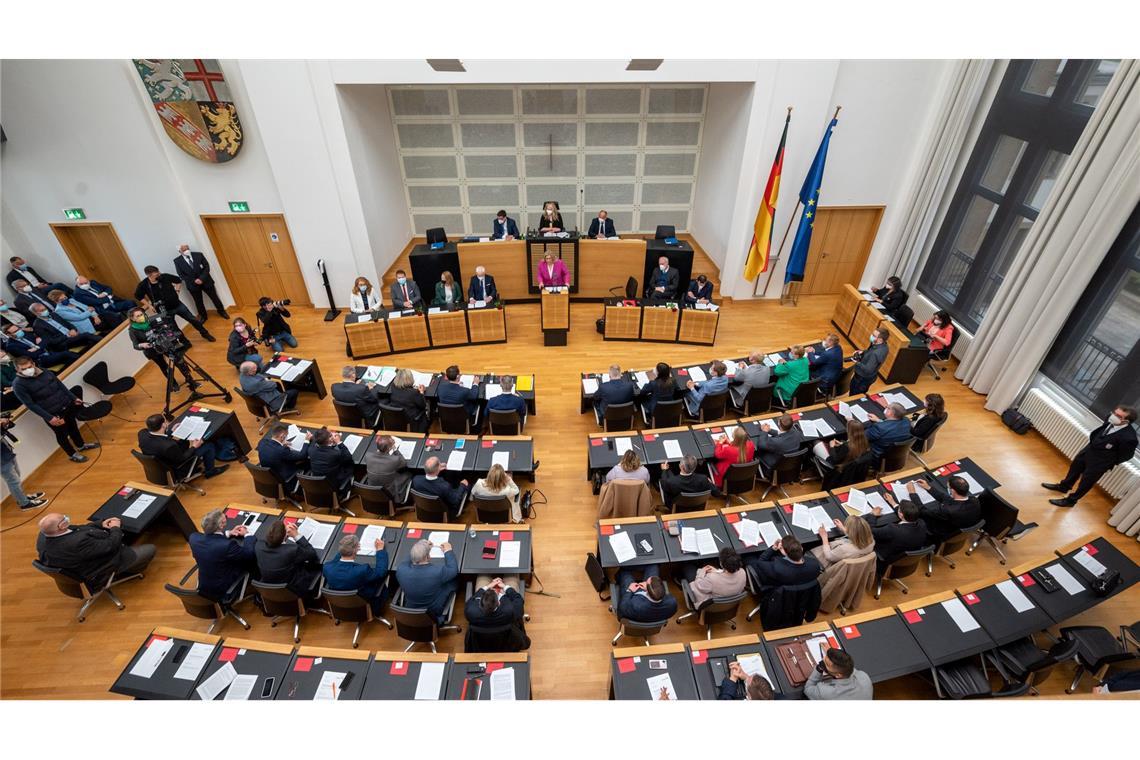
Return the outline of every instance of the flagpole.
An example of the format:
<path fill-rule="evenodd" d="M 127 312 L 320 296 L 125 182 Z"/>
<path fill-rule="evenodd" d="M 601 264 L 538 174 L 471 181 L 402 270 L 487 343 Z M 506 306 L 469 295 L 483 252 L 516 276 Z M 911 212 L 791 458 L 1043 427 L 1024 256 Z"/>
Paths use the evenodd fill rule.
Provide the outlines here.
<path fill-rule="evenodd" d="M 759 295 L 765 297 L 775 268 L 775 264 L 779 261 L 781 252 L 783 248 L 784 242 L 782 241 L 774 259 L 770 257 L 766 267 L 768 276 L 764 287 Z M 790 121 L 790 116 L 793 110 L 793 106 L 788 106 L 786 118 Z M 758 282 L 759 276 L 758 274 L 754 286 L 754 295 L 756 295 L 755 289 Z M 784 236 L 785 241 L 787 234 L 787 230 Z"/>

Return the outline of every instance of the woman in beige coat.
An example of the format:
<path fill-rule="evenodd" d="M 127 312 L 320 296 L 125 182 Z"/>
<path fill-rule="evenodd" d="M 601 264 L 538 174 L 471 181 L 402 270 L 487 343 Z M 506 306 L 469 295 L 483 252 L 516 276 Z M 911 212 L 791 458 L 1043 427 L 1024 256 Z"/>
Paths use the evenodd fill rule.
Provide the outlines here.
<path fill-rule="evenodd" d="M 836 519 L 835 524 L 846 536 L 833 542 L 829 541 L 826 528 L 822 525 L 818 530 L 822 540 L 822 546 L 810 550 L 824 569 L 845 559 L 863 556 L 874 551 L 874 539 L 868 523 L 860 517 L 849 515 L 844 523 Z"/>

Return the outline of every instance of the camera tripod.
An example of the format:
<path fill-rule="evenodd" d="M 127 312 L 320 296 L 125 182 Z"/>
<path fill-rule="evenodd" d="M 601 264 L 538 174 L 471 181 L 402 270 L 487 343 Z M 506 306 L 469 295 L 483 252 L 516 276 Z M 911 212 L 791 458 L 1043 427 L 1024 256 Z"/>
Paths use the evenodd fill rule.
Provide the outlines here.
<path fill-rule="evenodd" d="M 207 372 L 197 363 L 184 354 L 177 355 L 163 355 L 164 360 L 169 361 L 163 411 L 164 416 L 168 421 L 174 419 L 175 412 L 201 399 L 208 398 L 221 397 L 227 404 L 232 402 L 232 394 L 224 388 Z M 181 370 L 190 387 L 190 397 L 172 408 L 171 400 L 174 389 L 176 370 Z M 201 393 L 198 389 L 203 383 L 208 383 L 214 387 L 217 392 Z"/>

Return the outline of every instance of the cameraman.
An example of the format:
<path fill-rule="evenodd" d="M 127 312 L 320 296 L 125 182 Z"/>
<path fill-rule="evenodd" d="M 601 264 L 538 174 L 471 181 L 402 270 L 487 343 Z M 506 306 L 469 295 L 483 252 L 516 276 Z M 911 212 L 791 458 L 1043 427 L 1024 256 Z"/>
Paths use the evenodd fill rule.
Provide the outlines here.
<path fill-rule="evenodd" d="M 142 302 L 144 306 L 156 311 L 163 307 L 170 314 L 172 319 L 174 315 L 180 316 L 198 331 L 207 341 L 213 342 L 217 339 L 209 333 L 201 322 L 194 317 L 186 305 L 181 302 L 179 295 L 182 285 L 182 280 L 174 275 L 163 273 L 156 267 L 152 265 L 144 268 L 145 277 L 136 288 L 135 299 Z M 177 323 L 172 321 L 173 326 Z"/>
<path fill-rule="evenodd" d="M 238 317 L 233 320 L 233 330 L 228 337 L 227 356 L 227 361 L 237 368 L 245 361 L 250 361 L 256 363 L 258 372 L 263 370 L 262 359 L 258 351 L 259 340 L 253 328 L 242 317 Z"/>
<path fill-rule="evenodd" d="M 193 389 L 197 386 L 184 362 L 172 360 L 168 362 L 164 355 L 152 345 L 153 333 L 154 328 L 143 308 L 135 307 L 128 312 L 130 327 L 128 331 L 133 347 L 137 350 L 143 351 L 145 356 L 159 366 L 164 376 L 171 380 L 173 391 L 181 390 L 178 382 L 172 379 L 173 368 L 172 363 L 180 370 L 187 384 Z M 184 337 L 180 333 L 174 332 L 180 337 Z"/>
<path fill-rule="evenodd" d="M 260 310 L 256 313 L 257 319 L 262 326 L 262 334 L 263 338 L 270 340 L 274 352 L 282 352 L 284 343 L 294 348 L 299 344 L 291 332 L 290 326 L 283 319 L 292 315 L 285 307 L 292 302 L 288 299 L 276 302 L 264 296 L 259 299 Z"/>
<path fill-rule="evenodd" d="M 46 505 L 50 499 L 45 498 L 43 492 L 28 494 L 24 492 L 21 482 L 22 477 L 19 469 L 14 448 L 8 440 L 15 442 L 16 438 L 8 433 L 8 428 L 14 424 L 8 416 L 2 416 L 0 420 L 0 472 L 19 509 L 24 510 L 33 509 Z"/>

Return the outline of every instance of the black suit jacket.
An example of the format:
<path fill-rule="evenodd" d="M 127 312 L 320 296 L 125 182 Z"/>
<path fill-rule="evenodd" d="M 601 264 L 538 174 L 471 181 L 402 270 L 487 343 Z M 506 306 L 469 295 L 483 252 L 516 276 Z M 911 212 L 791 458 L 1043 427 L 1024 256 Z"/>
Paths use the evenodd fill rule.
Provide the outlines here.
<path fill-rule="evenodd" d="M 74 526 L 67 534 L 50 538 L 40 534 L 37 540 L 37 549 L 40 561 L 49 566 L 64 570 L 92 584 L 100 584 L 110 572 L 115 569 L 112 565 L 117 563 L 122 549 L 123 535 L 121 528 L 106 529 L 96 524 Z"/>
<path fill-rule="evenodd" d="M 592 238 L 598 235 L 600 231 L 603 231 L 602 225 L 599 224 L 599 218 L 595 217 L 591 222 L 587 235 Z M 612 237 L 616 236 L 615 228 L 612 219 L 607 218 L 604 222 L 604 233 L 605 237 Z"/>
<path fill-rule="evenodd" d="M 884 514 L 879 516 L 869 515 L 864 517 L 870 524 L 875 542 L 875 552 L 879 559 L 880 569 L 903 556 L 906 552 L 920 549 L 928 545 L 927 527 L 922 518 L 913 523 L 899 523 L 895 514 Z"/>
<path fill-rule="evenodd" d="M 32 329 L 35 335 L 43 340 L 41 345 L 53 351 L 62 351 L 68 348 L 67 342 L 69 336 L 56 329 L 49 322 L 54 322 L 69 330 L 75 329 L 71 323 L 56 315 L 52 315 L 46 318 L 42 317 L 35 319 L 32 323 Z"/>
<path fill-rule="evenodd" d="M 1089 433 L 1090 443 L 1077 455 L 1084 457 L 1086 463 L 1090 468 L 1107 470 L 1118 464 L 1125 462 L 1133 457 L 1137 448 L 1137 432 L 1133 425 L 1128 425 L 1116 432 L 1109 434 L 1109 425 L 1106 423 Z"/>
<path fill-rule="evenodd" d="M 961 529 L 977 524 L 981 519 L 981 506 L 973 495 L 964 500 L 954 500 L 949 492 L 936 481 L 929 481 L 931 495 L 936 499 L 934 503 L 920 505 L 921 516 L 926 525 L 930 543 L 940 543 L 959 533 Z"/>
<path fill-rule="evenodd" d="M 456 514 L 467 490 L 460 485 L 453 487 L 442 477 L 437 477 L 429 480 L 425 475 L 421 474 L 415 476 L 412 481 L 412 489 L 421 493 L 438 496 L 452 514 Z"/>
<path fill-rule="evenodd" d="M 600 383 L 598 391 L 595 395 L 594 404 L 600 413 L 604 413 L 607 406 L 614 404 L 620 404 L 632 402 L 637 395 L 636 387 L 632 381 L 623 377 L 615 380 L 610 380 Z"/>
<path fill-rule="evenodd" d="M 468 299 L 483 300 L 489 302 L 493 301 L 497 296 L 497 290 L 493 276 L 488 274 L 484 276 L 485 284 L 485 296 L 480 293 L 479 281 L 477 275 L 471 278 L 468 290 Z"/>
<path fill-rule="evenodd" d="M 257 446 L 260 466 L 270 469 L 283 483 L 289 483 L 296 477 L 297 473 L 305 469 L 309 458 L 310 444 L 306 443 L 300 451 L 295 451 L 287 445 L 281 445 L 271 439 L 263 439 Z"/>
<path fill-rule="evenodd" d="M 697 493 L 710 490 L 712 496 L 719 497 L 723 495 L 720 489 L 716 487 L 708 477 L 700 472 L 696 472 L 686 475 L 676 474 L 669 470 L 663 470 L 660 480 L 664 502 L 667 507 L 671 507 L 674 500 L 682 493 Z"/>
<path fill-rule="evenodd" d="M 749 555 L 749 564 L 756 573 L 763 587 L 791 586 L 803 584 L 818 578 L 822 569 L 815 557 L 809 553 L 805 553 L 802 564 L 794 563 L 778 551 L 769 547 L 758 555 Z"/>
<path fill-rule="evenodd" d="M 21 313 L 31 321 L 35 319 L 31 306 L 37 303 L 44 305 L 50 311 L 54 309 L 54 305 L 43 295 L 34 290 L 29 294 L 19 293 L 15 298 L 13 304 L 14 308 Z"/>
<path fill-rule="evenodd" d="M 908 300 L 908 296 L 907 292 L 901 289 L 891 291 L 887 288 L 884 288 L 873 291 L 880 299 L 885 312 L 893 316 L 897 309 L 905 304 Z"/>
<path fill-rule="evenodd" d="M 258 539 L 255 549 L 256 560 L 261 580 L 267 583 L 285 583 L 292 592 L 302 597 L 312 597 L 315 591 L 315 582 L 321 575 L 320 559 L 316 551 L 305 537 L 300 537 L 294 542 L 286 539 L 280 546 L 271 547 L 263 540 Z"/>
<path fill-rule="evenodd" d="M 678 293 L 679 285 L 679 270 L 671 265 L 665 274 L 666 280 L 663 293 L 659 293 L 655 290 L 659 283 L 657 279 L 660 272 L 659 267 L 654 267 L 646 283 L 646 290 L 649 297 L 656 297 L 662 299 L 675 299 Z"/>
<path fill-rule="evenodd" d="M 334 383 L 331 387 L 333 398 L 340 403 L 353 404 L 359 409 L 364 418 L 366 424 L 370 424 L 375 420 L 379 410 L 379 396 L 375 388 L 369 389 L 366 384 L 344 381 L 346 382 Z"/>
<path fill-rule="evenodd" d="M 756 455 L 766 470 L 770 470 L 776 466 L 784 455 L 793 453 L 805 447 L 805 440 L 798 428 L 794 427 L 788 431 L 760 436 L 757 446 Z"/>
<path fill-rule="evenodd" d="M 154 457 L 174 470 L 176 477 L 185 474 L 196 454 L 187 441 L 160 434 L 154 434 L 145 429 L 138 432 L 138 442 L 141 453 Z"/>
<path fill-rule="evenodd" d="M 10 269 L 6 276 L 6 279 L 10 287 L 15 291 L 14 282 L 19 279 L 27 280 L 26 274 L 29 273 L 38 279 L 42 283 L 52 283 L 52 280 L 41 276 L 33 267 L 28 266 L 26 271 L 13 268 Z"/>
<path fill-rule="evenodd" d="M 315 445 L 310 447 L 309 453 L 311 473 L 315 476 L 324 477 L 330 481 L 334 488 L 343 488 L 347 482 L 351 482 L 354 474 L 354 459 L 343 443 L 336 446 L 327 446 Z"/>
<path fill-rule="evenodd" d="M 174 263 L 177 274 L 183 281 L 188 289 L 193 290 L 214 284 L 210 271 L 209 263 L 201 252 L 191 251 L 192 263 L 188 264 L 181 254 L 175 257 Z M 202 286 L 197 285 L 193 280 L 202 279 Z"/>

